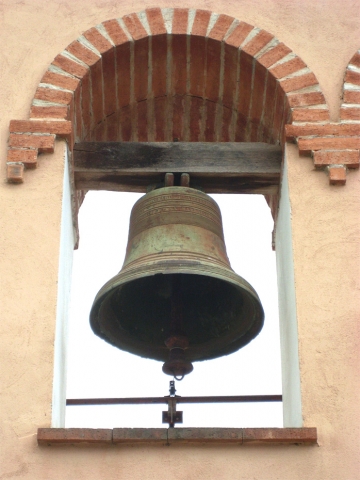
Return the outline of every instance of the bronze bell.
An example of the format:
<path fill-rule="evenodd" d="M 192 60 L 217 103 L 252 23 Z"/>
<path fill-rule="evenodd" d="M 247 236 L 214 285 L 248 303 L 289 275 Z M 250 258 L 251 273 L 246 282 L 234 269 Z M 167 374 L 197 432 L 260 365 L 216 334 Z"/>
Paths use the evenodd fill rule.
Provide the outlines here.
<path fill-rule="evenodd" d="M 157 189 L 145 195 L 136 202 L 131 213 L 128 243 L 125 260 L 121 271 L 101 288 L 94 301 L 90 315 L 90 322 L 94 333 L 118 348 L 140 356 L 165 362 L 163 372 L 181 378 L 193 369 L 191 362 L 211 359 L 232 353 L 249 343 L 260 331 L 263 325 L 264 313 L 257 294 L 250 284 L 232 270 L 226 253 L 220 209 L 213 199 L 201 191 L 191 188 L 171 186 Z"/>

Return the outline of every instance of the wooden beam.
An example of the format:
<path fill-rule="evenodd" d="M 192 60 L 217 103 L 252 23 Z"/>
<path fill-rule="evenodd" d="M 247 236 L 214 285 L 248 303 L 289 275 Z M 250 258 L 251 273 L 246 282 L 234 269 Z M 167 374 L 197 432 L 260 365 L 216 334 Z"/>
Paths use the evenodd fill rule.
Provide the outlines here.
<path fill-rule="evenodd" d="M 137 142 L 82 142 L 74 145 L 74 164 L 75 184 L 77 189 L 145 192 L 148 186 L 162 182 L 165 172 L 171 172 L 177 174 L 190 173 L 191 186 L 201 187 L 206 193 L 250 193 L 277 194 L 279 185 L 282 155 L 281 147 L 262 143 L 242 143 L 236 142 L 222 143 L 184 142 L 165 143 Z"/>

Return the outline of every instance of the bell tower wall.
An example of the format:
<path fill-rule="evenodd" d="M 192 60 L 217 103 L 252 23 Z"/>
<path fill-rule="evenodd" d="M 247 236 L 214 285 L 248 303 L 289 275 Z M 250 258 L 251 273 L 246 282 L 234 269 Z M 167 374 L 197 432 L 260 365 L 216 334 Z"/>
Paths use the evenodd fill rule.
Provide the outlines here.
<path fill-rule="evenodd" d="M 321 2 L 215 1 L 199 1 L 195 10 L 192 3 L 159 2 L 157 9 L 150 0 L 128 2 L 102 1 L 14 2 L 10 0 L 1 3 L 2 29 L 1 141 L 3 158 L 0 189 L 1 221 L 0 233 L 1 271 L 0 302 L 2 309 L 0 363 L 1 403 L 0 478 L 38 479 L 163 478 L 315 479 L 357 479 L 359 469 L 359 265 L 360 257 L 359 120 L 359 2 L 350 0 Z M 241 445 L 207 445 L 202 442 L 167 446 L 165 441 L 157 445 L 120 446 L 104 442 L 107 432 L 95 431 L 87 439 L 96 445 L 73 446 L 72 432 L 62 446 L 37 445 L 37 428 L 58 427 L 63 423 L 66 319 L 72 248 L 76 241 L 76 214 L 84 194 L 74 188 L 72 170 L 72 144 L 80 139 L 171 140 L 176 139 L 216 141 L 268 141 L 283 145 L 285 162 L 276 235 L 279 249 L 279 277 L 283 279 L 283 357 L 287 391 L 293 407 L 285 421 L 289 426 L 317 428 L 318 446 L 277 445 L 275 437 L 268 439 L 269 446 L 258 441 Z M 198 55 L 195 70 L 190 70 L 191 58 L 180 54 L 198 48 L 207 55 Z M 154 68 L 140 82 L 138 58 Z M 177 63 L 171 64 L 170 49 L 177 54 Z M 172 76 L 156 76 L 159 71 L 172 72 Z M 172 112 L 168 123 L 162 112 Z M 202 74 L 195 73 L 203 60 Z"/>

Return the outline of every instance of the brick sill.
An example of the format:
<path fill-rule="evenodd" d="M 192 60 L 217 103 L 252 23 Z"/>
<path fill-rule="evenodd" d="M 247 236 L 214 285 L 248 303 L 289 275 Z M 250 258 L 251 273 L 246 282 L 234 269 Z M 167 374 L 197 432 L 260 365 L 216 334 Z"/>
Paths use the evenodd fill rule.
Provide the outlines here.
<path fill-rule="evenodd" d="M 38 428 L 37 441 L 40 446 L 69 445 L 135 445 L 139 444 L 154 445 L 188 445 L 192 444 L 223 445 L 227 444 L 248 445 L 258 444 L 263 445 L 277 445 L 281 444 L 296 445 L 317 445 L 317 428 L 174 428 L 170 429 L 162 428 L 126 428 L 104 429 L 72 428 Z"/>

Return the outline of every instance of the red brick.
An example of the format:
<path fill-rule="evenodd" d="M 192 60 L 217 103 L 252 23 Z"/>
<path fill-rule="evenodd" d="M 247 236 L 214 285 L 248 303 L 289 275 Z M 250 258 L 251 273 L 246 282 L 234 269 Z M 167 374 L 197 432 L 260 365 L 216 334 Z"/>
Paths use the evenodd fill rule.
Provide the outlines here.
<path fill-rule="evenodd" d="M 171 72 L 167 72 L 167 35 L 158 35 L 152 38 L 152 90 L 154 97 L 166 95 L 167 91 L 167 75 Z"/>
<path fill-rule="evenodd" d="M 88 132 L 89 133 L 91 121 L 91 107 L 92 109 L 91 103 L 90 76 L 90 70 L 82 79 L 81 84 L 81 92 L 82 112 L 83 128 L 84 130 L 83 132 L 84 138 Z"/>
<path fill-rule="evenodd" d="M 211 38 L 215 40 L 222 41 L 233 22 L 234 18 L 227 15 L 220 15 L 217 20 L 215 24 L 211 30 L 209 34 L 209 38 Z"/>
<path fill-rule="evenodd" d="M 148 120 L 147 111 L 148 103 L 145 99 L 145 101 L 138 102 L 136 106 L 137 110 L 137 127 L 138 141 L 140 142 L 144 142 L 148 141 Z"/>
<path fill-rule="evenodd" d="M 8 149 L 7 160 L 9 162 L 16 163 L 20 162 L 27 167 L 25 168 L 31 169 L 36 168 L 37 164 L 37 159 L 38 153 L 37 149 L 26 150 L 24 149 Z"/>
<path fill-rule="evenodd" d="M 226 106 L 232 108 L 235 100 L 236 91 L 237 87 L 237 74 L 238 50 L 225 44 L 224 47 L 224 63 L 223 86 L 223 94 L 222 103 Z"/>
<path fill-rule="evenodd" d="M 184 126 L 185 104 L 185 100 L 184 96 L 175 95 L 173 98 L 173 127 L 172 140 L 176 139 L 179 141 L 184 141 Z"/>
<path fill-rule="evenodd" d="M 344 120 L 360 120 L 360 108 L 358 107 L 351 107 L 349 108 L 341 108 L 341 119 Z"/>
<path fill-rule="evenodd" d="M 77 87 L 78 87 L 80 82 L 78 78 L 71 77 L 55 73 L 56 72 L 47 71 L 44 75 L 41 80 L 41 83 L 45 83 L 60 87 L 66 89 L 70 90 L 75 91 Z"/>
<path fill-rule="evenodd" d="M 74 99 L 69 106 L 69 118 L 71 119 L 72 125 L 72 130 L 71 134 L 67 137 L 67 139 L 69 143 L 70 148 L 72 148 L 74 140 L 75 133 L 74 129 L 75 119 L 75 112 Z"/>
<path fill-rule="evenodd" d="M 103 75 L 102 60 L 92 66 L 90 70 L 90 75 L 91 83 L 90 81 L 91 89 L 91 97 L 92 101 L 91 105 L 92 109 L 92 118 L 91 125 L 94 126 L 102 120 L 104 116 L 104 102 L 103 94 L 104 90 L 103 81 Z"/>
<path fill-rule="evenodd" d="M 270 144 L 274 143 L 274 140 L 272 138 L 271 125 L 266 124 L 263 122 L 262 122 L 259 128 L 259 142 L 270 143 Z"/>
<path fill-rule="evenodd" d="M 83 34 L 86 39 L 102 54 L 113 48 L 113 45 L 101 34 L 97 28 L 93 27 L 92 28 L 88 30 Z"/>
<path fill-rule="evenodd" d="M 356 91 L 350 90 L 345 90 L 344 92 L 344 96 L 343 103 L 354 104 L 360 104 L 360 90 Z"/>
<path fill-rule="evenodd" d="M 190 101 L 191 102 L 190 107 L 190 124 L 189 128 L 190 132 L 190 141 L 201 141 L 201 129 L 202 117 L 203 99 L 196 97 L 192 97 Z"/>
<path fill-rule="evenodd" d="M 107 32 L 115 45 L 116 46 L 122 45 L 123 44 L 129 42 L 129 40 L 126 34 L 116 19 L 114 19 L 103 22 L 103 24 Z"/>
<path fill-rule="evenodd" d="M 53 153 L 54 149 L 55 139 L 55 135 L 37 135 L 15 134 L 11 133 L 9 137 L 9 147 L 37 148 L 39 151 L 39 153 Z"/>
<path fill-rule="evenodd" d="M 248 117 L 249 113 L 250 104 L 251 98 L 251 90 L 253 70 L 253 62 L 252 57 L 243 53 L 241 50 L 240 55 L 240 70 L 239 89 L 238 110 L 244 117 Z"/>
<path fill-rule="evenodd" d="M 176 8 L 174 8 L 173 18 L 172 29 L 172 33 L 173 35 L 182 34 L 186 35 L 187 33 L 188 21 L 188 9 Z"/>
<path fill-rule="evenodd" d="M 303 88 L 311 86 L 318 84 L 318 82 L 314 74 L 312 73 L 307 73 L 307 74 L 280 81 L 280 85 L 281 87 L 286 93 L 302 89 Z"/>
<path fill-rule="evenodd" d="M 204 94 L 206 55 L 206 39 L 203 37 L 192 36 L 190 39 L 190 59 L 191 63 L 190 76 L 190 94 L 196 96 L 202 97 Z"/>
<path fill-rule="evenodd" d="M 313 157 L 314 163 L 316 167 L 321 167 L 331 165 L 337 165 L 335 164 L 345 165 L 349 168 L 358 168 L 360 161 L 360 150 L 318 150 L 313 153 Z"/>
<path fill-rule="evenodd" d="M 88 68 L 60 54 L 53 60 L 52 64 L 60 68 L 66 72 L 80 79 L 87 73 L 88 69 Z"/>
<path fill-rule="evenodd" d="M 271 143 L 274 139 L 272 137 L 275 108 L 276 95 L 277 83 L 274 77 L 272 77 L 268 72 L 266 87 L 265 95 L 264 112 L 263 117 L 264 135 L 266 135 L 266 139 L 262 140 Z"/>
<path fill-rule="evenodd" d="M 345 185 L 346 183 L 346 168 L 344 167 L 329 167 L 328 170 L 329 176 L 329 180 L 331 185 Z"/>
<path fill-rule="evenodd" d="M 216 114 L 217 104 L 211 101 L 206 101 L 205 104 L 205 122 L 204 141 L 208 142 L 212 142 L 216 141 L 215 131 L 216 129 L 215 121 L 216 119 Z"/>
<path fill-rule="evenodd" d="M 209 38 L 207 42 L 206 55 L 205 85 L 205 98 L 210 100 L 214 102 L 217 102 L 219 98 L 220 72 L 221 62 L 221 43 L 215 40 Z"/>
<path fill-rule="evenodd" d="M 248 43 L 242 47 L 242 50 L 249 54 L 249 55 L 254 56 L 264 47 L 274 38 L 273 35 L 264 30 L 260 30 L 255 37 L 251 39 Z"/>
<path fill-rule="evenodd" d="M 346 71 L 345 80 L 343 80 L 347 83 L 353 84 L 356 85 L 360 85 L 360 73 L 349 70 Z"/>
<path fill-rule="evenodd" d="M 268 68 L 283 58 L 291 52 L 291 48 L 290 50 L 285 44 L 281 43 L 280 43 L 275 46 L 269 50 L 265 52 L 257 59 L 260 64 L 267 68 Z"/>
<path fill-rule="evenodd" d="M 150 29 L 152 35 L 162 35 L 167 33 L 166 30 L 163 17 L 160 8 L 149 8 L 145 10 Z"/>
<path fill-rule="evenodd" d="M 182 95 L 186 94 L 187 88 L 187 39 L 186 35 L 176 35 L 172 37 L 171 51 L 172 49 L 171 62 L 171 90 L 172 94 L 177 94 Z"/>
<path fill-rule="evenodd" d="M 244 445 L 249 443 L 272 444 L 313 444 L 317 444 L 317 435 L 316 428 L 243 428 L 243 441 Z"/>
<path fill-rule="evenodd" d="M 321 92 L 311 92 L 309 93 L 303 93 L 291 94 L 287 96 L 289 103 L 290 107 L 294 108 L 295 107 L 305 106 L 318 105 L 326 104 L 325 98 Z"/>
<path fill-rule="evenodd" d="M 16 184 L 23 183 L 24 165 L 23 163 L 19 162 L 11 162 L 7 164 L 7 182 L 10 183 Z"/>
<path fill-rule="evenodd" d="M 52 103 L 56 103 L 69 105 L 73 98 L 73 94 L 70 92 L 54 89 L 38 87 L 35 94 L 34 99 L 52 102 Z"/>
<path fill-rule="evenodd" d="M 166 126 L 168 121 L 167 114 L 167 98 L 164 96 L 155 99 L 154 109 L 155 131 L 155 141 L 162 142 L 166 140 L 165 138 Z"/>
<path fill-rule="evenodd" d="M 267 73 L 267 70 L 263 66 L 256 62 L 255 67 L 254 78 L 253 82 L 252 97 L 251 110 L 249 114 L 251 119 L 260 122 L 263 112 L 264 99 Z M 257 141 L 257 139 L 253 139 L 255 140 L 250 141 Z"/>
<path fill-rule="evenodd" d="M 292 121 L 297 122 L 313 122 L 324 121 L 329 120 L 329 111 L 325 109 L 319 108 L 314 109 L 308 108 L 296 108 L 292 110 Z"/>
<path fill-rule="evenodd" d="M 317 137 L 313 138 L 298 138 L 298 146 L 300 154 L 308 154 L 312 151 L 325 149 L 328 150 L 339 150 L 346 149 L 355 150 L 360 149 L 360 137 Z"/>
<path fill-rule="evenodd" d="M 92 141 L 98 142 L 102 142 L 107 140 L 107 123 L 104 121 L 96 125 L 96 126 L 92 133 Z"/>
<path fill-rule="evenodd" d="M 112 444 L 112 430 L 108 429 L 99 429 L 77 428 L 39 428 L 37 435 L 38 444 L 41 445 L 68 444 Z"/>
<path fill-rule="evenodd" d="M 57 121 L 35 120 L 24 121 L 20 120 L 11 120 L 9 128 L 10 133 L 49 133 L 58 135 L 63 136 L 67 136 L 71 135 L 72 129 L 72 122 L 68 121 Z"/>
<path fill-rule="evenodd" d="M 69 107 L 64 105 L 65 106 L 38 106 L 32 105 L 30 111 L 30 118 L 46 118 L 51 119 L 49 118 L 64 119 L 69 119 Z"/>
<path fill-rule="evenodd" d="M 75 91 L 74 96 L 74 109 L 75 129 L 75 133 L 76 141 L 79 141 L 83 136 L 82 110 L 81 103 L 81 88 L 80 88 Z"/>
<path fill-rule="evenodd" d="M 235 134 L 235 141 L 238 142 L 244 142 L 246 137 L 247 115 L 242 114 L 241 112 L 237 112 L 237 116 Z"/>
<path fill-rule="evenodd" d="M 131 70 L 130 67 L 130 43 L 128 42 L 117 47 L 116 52 L 117 79 L 117 90 L 118 108 L 122 108 L 124 106 L 129 105 L 130 101 Z"/>
<path fill-rule="evenodd" d="M 222 142 L 229 142 L 234 140 L 230 137 L 230 129 L 232 117 L 233 113 L 231 108 L 226 108 L 225 105 L 222 109 L 222 120 L 220 125 L 221 127 L 221 135 L 219 141 Z"/>
<path fill-rule="evenodd" d="M 107 133 L 106 137 L 106 141 L 121 141 L 120 134 L 119 130 L 120 130 L 119 120 L 118 115 L 114 113 L 114 114 L 111 115 L 107 117 L 106 121 Z"/>
<path fill-rule="evenodd" d="M 144 38 L 148 36 L 146 31 L 139 18 L 136 14 L 131 14 L 124 17 L 123 16 L 123 20 L 131 36 L 132 36 L 134 40 L 139 40 Z"/>
<path fill-rule="evenodd" d="M 137 41 L 134 45 L 134 92 L 136 101 L 140 101 L 146 99 L 148 94 L 148 69 L 149 41 L 149 37 Z"/>
<path fill-rule="evenodd" d="M 283 123 L 284 119 L 284 107 L 285 109 L 284 95 L 280 88 L 277 89 L 276 97 L 274 113 L 273 126 L 273 134 L 275 138 L 279 141 L 281 136 L 281 127 Z"/>
<path fill-rule="evenodd" d="M 225 44 L 238 48 L 242 43 L 248 35 L 254 28 L 253 26 L 248 24 L 245 22 L 240 22 L 235 28 L 225 41 Z"/>
<path fill-rule="evenodd" d="M 350 61 L 349 64 L 351 64 L 359 68 L 360 68 L 360 53 L 358 52 L 356 52 Z"/>
<path fill-rule="evenodd" d="M 318 125 L 309 124 L 303 125 L 285 125 L 286 137 L 288 139 L 292 139 L 296 137 L 313 136 L 317 135 L 318 136 L 338 135 L 347 136 L 355 135 L 360 135 L 360 125 L 354 124 L 344 124 L 336 123 L 338 124 L 326 123 L 328 124 Z"/>
<path fill-rule="evenodd" d="M 115 63 L 115 49 L 112 49 L 102 55 L 102 65 L 103 79 L 102 79 L 104 91 L 104 112 L 105 116 L 111 115 L 113 113 L 117 110 L 117 100 L 116 102 L 117 91 Z"/>
<path fill-rule="evenodd" d="M 134 114 L 133 109 L 130 105 L 128 105 L 121 109 L 120 116 L 121 122 L 120 120 L 121 134 L 122 141 L 132 141 L 133 139 L 133 127 L 132 123 L 134 118 Z"/>
<path fill-rule="evenodd" d="M 76 40 L 70 44 L 66 49 L 67 51 L 83 62 L 90 67 L 96 64 L 100 59 L 100 57 L 92 51 L 86 47 Z"/>
<path fill-rule="evenodd" d="M 260 128 L 260 124 L 259 120 L 251 118 L 248 123 L 247 128 L 247 134 L 246 141 L 249 142 L 257 142 L 258 140 L 259 132 Z"/>
<path fill-rule="evenodd" d="M 289 75 L 306 67 L 306 65 L 299 57 L 295 57 L 287 62 L 282 63 L 274 67 L 269 70 L 272 75 L 276 78 L 278 79 L 283 78 Z"/>
<path fill-rule="evenodd" d="M 113 431 L 113 444 L 139 444 L 144 443 L 149 444 L 153 443 L 162 444 L 167 444 L 168 429 L 164 428 L 115 428 Z"/>
<path fill-rule="evenodd" d="M 284 108 L 283 118 L 281 126 L 280 133 L 281 136 L 280 141 L 281 145 L 284 145 L 286 141 L 285 134 L 285 125 L 289 123 L 291 120 L 291 110 L 289 106 L 287 101 L 285 101 Z"/>
<path fill-rule="evenodd" d="M 200 10 L 196 10 L 196 12 L 194 22 L 192 28 L 191 35 L 205 37 L 210 19 L 211 15 L 211 12 L 207 10 L 203 10 L 199 9 Z"/>

